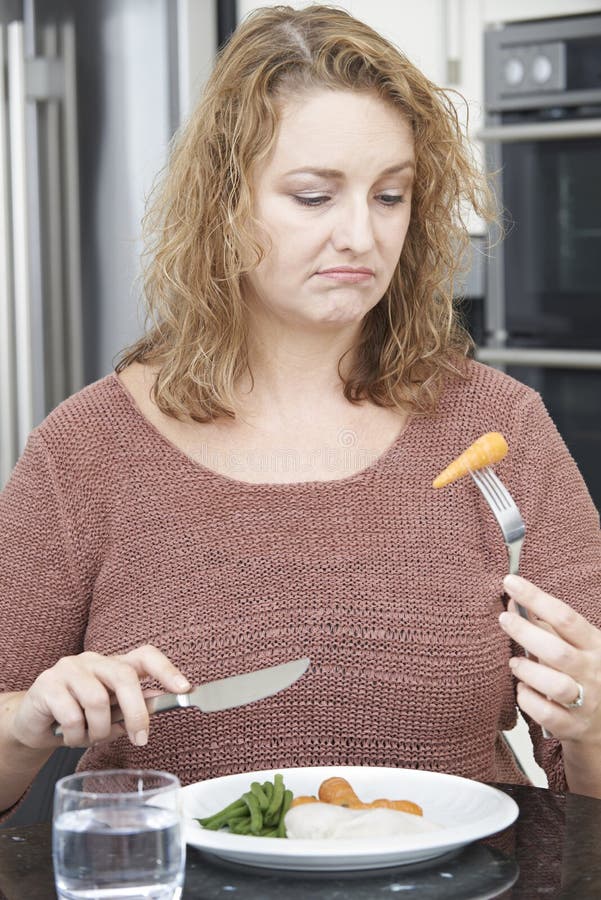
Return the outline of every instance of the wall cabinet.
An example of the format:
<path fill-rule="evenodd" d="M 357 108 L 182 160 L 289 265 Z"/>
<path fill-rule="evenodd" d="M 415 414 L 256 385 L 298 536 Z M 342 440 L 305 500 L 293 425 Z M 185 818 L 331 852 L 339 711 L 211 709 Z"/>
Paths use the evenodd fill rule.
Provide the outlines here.
<path fill-rule="evenodd" d="M 557 17 L 580 14 L 597 13 L 601 12 L 601 5 L 598 0 L 482 0 L 484 21 L 488 23 Z"/>

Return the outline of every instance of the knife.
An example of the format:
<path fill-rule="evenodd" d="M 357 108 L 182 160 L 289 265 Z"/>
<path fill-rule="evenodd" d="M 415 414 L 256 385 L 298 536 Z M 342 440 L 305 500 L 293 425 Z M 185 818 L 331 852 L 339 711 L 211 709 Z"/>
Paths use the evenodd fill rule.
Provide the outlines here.
<path fill-rule="evenodd" d="M 166 693 L 144 699 L 150 714 L 158 713 L 176 708 L 196 707 L 206 713 L 239 707 L 273 695 L 290 686 L 300 678 L 308 668 L 310 660 L 306 657 L 279 665 L 229 677 L 206 683 L 193 688 L 189 692 L 180 694 Z M 123 721 L 124 717 L 121 709 L 114 705 L 111 716 L 111 723 Z M 62 727 L 57 723 L 51 729 L 56 736 L 62 735 Z"/>

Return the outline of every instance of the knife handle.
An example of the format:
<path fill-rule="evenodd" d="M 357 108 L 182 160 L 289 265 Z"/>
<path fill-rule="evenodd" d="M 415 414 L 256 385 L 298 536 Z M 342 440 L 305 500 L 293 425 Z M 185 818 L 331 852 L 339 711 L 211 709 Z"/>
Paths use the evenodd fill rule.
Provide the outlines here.
<path fill-rule="evenodd" d="M 191 704 L 189 694 L 181 694 L 165 693 L 145 699 L 145 703 L 149 713 L 150 714 L 158 713 L 180 707 L 189 707 Z M 111 723 L 116 723 L 124 720 L 123 713 L 118 705 L 111 706 Z M 52 733 L 56 736 L 62 736 L 63 733 L 62 728 L 57 722 L 51 727 Z"/>

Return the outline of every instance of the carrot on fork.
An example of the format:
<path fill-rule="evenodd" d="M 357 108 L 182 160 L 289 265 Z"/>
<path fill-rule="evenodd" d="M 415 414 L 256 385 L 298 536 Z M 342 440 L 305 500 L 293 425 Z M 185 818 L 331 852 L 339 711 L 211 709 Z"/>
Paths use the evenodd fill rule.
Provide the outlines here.
<path fill-rule="evenodd" d="M 500 462 L 506 455 L 508 451 L 508 445 L 503 435 L 498 432 L 488 432 L 480 437 L 473 443 L 441 472 L 433 482 L 433 488 L 440 488 L 452 483 L 470 472 Z"/>

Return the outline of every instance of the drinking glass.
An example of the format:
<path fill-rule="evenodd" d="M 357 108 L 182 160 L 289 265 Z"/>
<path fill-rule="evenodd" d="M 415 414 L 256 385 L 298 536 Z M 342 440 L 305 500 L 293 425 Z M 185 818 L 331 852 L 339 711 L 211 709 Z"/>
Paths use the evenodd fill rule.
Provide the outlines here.
<path fill-rule="evenodd" d="M 53 861 L 57 894 L 62 900 L 106 900 L 113 898 L 124 900 L 176 900 L 181 896 L 185 867 L 185 844 L 182 831 L 179 779 L 172 774 L 162 771 L 121 769 L 78 773 L 59 779 L 55 789 L 53 828 Z"/>

